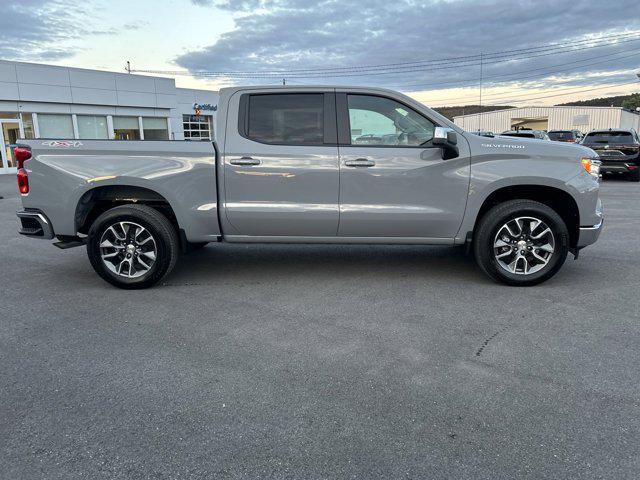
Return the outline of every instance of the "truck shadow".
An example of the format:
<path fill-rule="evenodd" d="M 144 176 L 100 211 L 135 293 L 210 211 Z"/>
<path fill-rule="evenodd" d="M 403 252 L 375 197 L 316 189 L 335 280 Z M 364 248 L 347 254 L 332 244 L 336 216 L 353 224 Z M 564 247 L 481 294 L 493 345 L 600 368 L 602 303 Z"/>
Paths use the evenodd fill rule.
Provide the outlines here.
<path fill-rule="evenodd" d="M 165 284 L 213 282 L 220 278 L 264 280 L 283 278 L 314 276 L 368 279 L 379 276 L 380 279 L 402 278 L 407 276 L 429 278 L 455 277 L 460 280 L 469 279 L 476 281 L 483 276 L 477 268 L 472 256 L 466 255 L 463 247 L 371 245 L 274 245 L 255 244 L 251 245 L 211 244 L 201 250 L 182 256 L 173 273 L 166 279 Z"/>

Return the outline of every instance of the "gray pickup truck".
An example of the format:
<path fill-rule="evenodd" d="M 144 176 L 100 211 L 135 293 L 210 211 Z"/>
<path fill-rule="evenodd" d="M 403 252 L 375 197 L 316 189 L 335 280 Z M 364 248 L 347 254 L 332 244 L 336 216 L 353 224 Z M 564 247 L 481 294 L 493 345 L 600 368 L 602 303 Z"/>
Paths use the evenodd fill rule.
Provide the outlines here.
<path fill-rule="evenodd" d="M 522 139 L 480 137 L 464 131 L 442 116 L 405 95 L 378 88 L 284 87 L 237 87 L 220 90 L 215 142 L 65 140 L 45 139 L 23 141 L 16 151 L 23 209 L 17 212 L 23 235 L 58 241 L 54 245 L 64 248 L 85 244 L 92 267 L 105 281 L 122 288 L 145 288 L 158 282 L 170 272 L 180 254 L 213 242 L 468 245 L 481 269 L 492 279 L 511 285 L 535 285 L 555 275 L 568 255 L 596 241 L 604 219 L 599 194 L 599 159 L 593 150 L 581 146 Z"/>

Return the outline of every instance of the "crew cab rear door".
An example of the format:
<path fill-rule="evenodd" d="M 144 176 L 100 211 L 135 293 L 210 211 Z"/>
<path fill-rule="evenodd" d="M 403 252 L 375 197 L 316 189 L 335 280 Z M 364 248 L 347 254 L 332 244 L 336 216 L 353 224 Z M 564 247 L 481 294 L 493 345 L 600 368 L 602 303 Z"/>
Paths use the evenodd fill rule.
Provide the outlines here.
<path fill-rule="evenodd" d="M 436 123 L 403 102 L 383 95 L 342 92 L 336 89 L 340 168 L 340 219 L 338 235 L 342 237 L 389 237 L 453 239 L 461 224 L 465 210 L 469 184 L 470 164 L 469 146 L 463 136 L 458 135 L 459 157 L 443 160 L 441 148 L 432 144 Z"/>
<path fill-rule="evenodd" d="M 223 150 L 224 186 L 224 226 L 229 235 L 262 237 L 287 236 L 323 237 L 336 235 L 338 224 L 339 174 L 334 92 L 326 89 L 294 89 L 290 90 L 240 91 L 231 96 L 227 116 L 225 144 Z"/>

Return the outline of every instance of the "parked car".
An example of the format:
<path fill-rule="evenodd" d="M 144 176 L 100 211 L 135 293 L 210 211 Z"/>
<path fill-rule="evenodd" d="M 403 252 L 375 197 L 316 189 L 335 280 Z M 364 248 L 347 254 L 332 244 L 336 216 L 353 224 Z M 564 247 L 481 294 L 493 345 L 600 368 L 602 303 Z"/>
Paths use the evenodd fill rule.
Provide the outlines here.
<path fill-rule="evenodd" d="M 573 129 L 572 131 L 577 139 L 577 142 L 579 142 L 583 139 L 584 135 L 580 130 Z"/>
<path fill-rule="evenodd" d="M 571 143 L 577 143 L 580 141 L 580 137 L 578 135 L 577 131 L 573 130 L 552 130 L 547 132 L 547 134 L 550 140 L 555 141 Z"/>
<path fill-rule="evenodd" d="M 596 153 L 586 147 L 503 137 L 490 139 L 465 132 L 446 118 L 407 96 L 386 89 L 368 88 L 278 86 L 225 88 L 220 91 L 215 142 L 76 140 L 28 140 L 15 150 L 23 209 L 18 212 L 23 236 L 57 240 L 56 247 L 67 248 L 85 244 L 91 265 L 104 280 L 122 288 L 143 288 L 157 283 L 171 271 L 180 253 L 201 247 L 208 242 L 279 243 L 465 245 L 473 252 L 480 267 L 490 278 L 511 285 L 533 285 L 551 278 L 562 267 L 567 255 L 597 241 L 603 221 Z"/>
<path fill-rule="evenodd" d="M 520 130 L 505 131 L 499 135 L 503 136 L 512 137 L 527 138 L 531 138 L 543 140 L 550 140 L 546 132 L 539 130 L 522 129 Z"/>
<path fill-rule="evenodd" d="M 493 132 L 489 131 L 481 131 L 480 130 L 471 132 L 472 133 L 479 136 L 488 137 L 494 137 L 495 135 Z"/>
<path fill-rule="evenodd" d="M 637 132 L 633 129 L 609 129 L 607 130 L 594 130 L 587 133 L 582 142 L 583 145 L 591 148 L 598 153 L 602 162 L 601 171 L 604 174 L 625 174 L 631 181 L 640 182 L 640 139 Z"/>

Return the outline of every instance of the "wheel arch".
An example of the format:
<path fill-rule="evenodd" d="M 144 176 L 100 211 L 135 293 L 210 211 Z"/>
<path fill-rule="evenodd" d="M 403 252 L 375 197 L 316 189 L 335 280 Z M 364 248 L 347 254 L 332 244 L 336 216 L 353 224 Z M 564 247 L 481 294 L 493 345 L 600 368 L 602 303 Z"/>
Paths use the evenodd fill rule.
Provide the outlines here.
<path fill-rule="evenodd" d="M 76 232 L 86 234 L 92 224 L 99 215 L 112 208 L 120 205 L 133 204 L 147 205 L 154 208 L 164 214 L 174 226 L 179 233 L 180 225 L 175 212 L 167 198 L 154 190 L 146 187 L 131 185 L 106 185 L 92 188 L 83 193 L 76 205 L 74 221 Z"/>
<path fill-rule="evenodd" d="M 577 203 L 573 196 L 565 190 L 553 186 L 530 184 L 519 184 L 500 187 L 490 193 L 483 201 L 477 213 L 473 226 L 473 231 L 477 231 L 477 226 L 487 212 L 493 207 L 506 201 L 521 199 L 537 201 L 548 206 L 558 213 L 567 226 L 570 238 L 570 247 L 575 248 L 579 239 L 580 217 L 579 208 Z"/>

